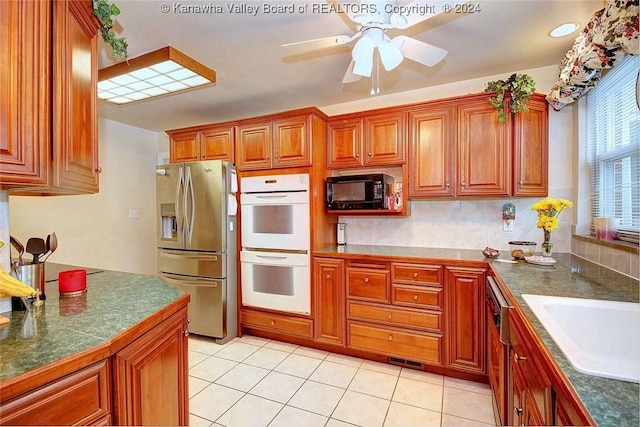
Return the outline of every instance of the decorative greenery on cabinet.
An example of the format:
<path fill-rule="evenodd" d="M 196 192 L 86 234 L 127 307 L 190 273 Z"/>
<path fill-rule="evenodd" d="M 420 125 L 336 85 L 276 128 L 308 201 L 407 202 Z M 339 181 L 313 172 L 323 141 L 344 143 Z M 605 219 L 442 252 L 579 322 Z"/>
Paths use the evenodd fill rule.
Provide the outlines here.
<path fill-rule="evenodd" d="M 504 109 L 505 107 L 504 102 L 506 93 L 510 92 L 510 111 L 513 114 L 519 111 L 528 111 L 526 104 L 535 90 L 535 83 L 531 77 L 526 74 L 513 74 L 506 80 L 499 80 L 487 82 L 485 92 L 496 92 L 496 96 L 489 99 L 491 103 L 498 111 L 498 118 L 501 123 L 506 123 L 506 115 Z"/>
<path fill-rule="evenodd" d="M 100 31 L 103 40 L 111 46 L 113 56 L 117 59 L 123 59 L 128 56 L 127 47 L 128 49 L 128 44 L 124 38 L 116 37 L 115 33 L 113 30 L 113 18 L 119 15 L 121 11 L 115 4 L 110 3 L 106 0 L 92 0 L 94 12 L 94 15 L 99 19 L 102 24 Z"/>

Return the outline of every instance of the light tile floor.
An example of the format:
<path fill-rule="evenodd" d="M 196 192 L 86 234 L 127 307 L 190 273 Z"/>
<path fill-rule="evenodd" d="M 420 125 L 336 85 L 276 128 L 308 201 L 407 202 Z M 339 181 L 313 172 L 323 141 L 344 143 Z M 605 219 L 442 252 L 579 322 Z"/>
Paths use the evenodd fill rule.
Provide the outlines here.
<path fill-rule="evenodd" d="M 194 426 L 431 426 L 494 426 L 491 391 L 488 385 L 471 382 L 298 346 L 286 343 L 249 336 L 235 339 L 224 345 L 217 345 L 210 339 L 192 335 L 189 339 L 189 376 L 190 424 Z"/>

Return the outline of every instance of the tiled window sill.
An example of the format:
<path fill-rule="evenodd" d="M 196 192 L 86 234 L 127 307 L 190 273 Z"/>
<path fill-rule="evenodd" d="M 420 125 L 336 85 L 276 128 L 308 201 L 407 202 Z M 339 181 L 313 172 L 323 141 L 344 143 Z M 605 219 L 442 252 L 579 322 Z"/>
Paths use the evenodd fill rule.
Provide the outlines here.
<path fill-rule="evenodd" d="M 611 241 L 601 240 L 589 235 L 578 234 L 574 234 L 571 236 L 575 239 L 596 244 L 602 246 L 610 247 L 632 253 L 633 254 L 640 254 L 639 246 L 634 244 L 617 240 Z"/>

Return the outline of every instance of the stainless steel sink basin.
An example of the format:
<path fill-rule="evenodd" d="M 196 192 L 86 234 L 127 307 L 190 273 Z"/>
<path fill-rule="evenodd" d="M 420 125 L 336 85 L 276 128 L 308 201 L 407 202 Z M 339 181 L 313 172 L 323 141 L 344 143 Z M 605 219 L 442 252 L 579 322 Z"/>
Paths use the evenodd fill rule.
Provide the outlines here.
<path fill-rule="evenodd" d="M 532 310 L 574 368 L 580 372 L 591 375 L 634 382 L 639 382 L 640 372 L 640 304 L 634 303 L 600 300 L 545 296 L 524 294 L 522 297 Z"/>

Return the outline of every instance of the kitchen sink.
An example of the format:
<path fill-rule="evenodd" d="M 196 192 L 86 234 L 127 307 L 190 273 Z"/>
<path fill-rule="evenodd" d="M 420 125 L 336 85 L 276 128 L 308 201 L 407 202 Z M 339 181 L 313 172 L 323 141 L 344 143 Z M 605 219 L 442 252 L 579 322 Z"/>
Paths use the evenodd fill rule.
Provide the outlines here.
<path fill-rule="evenodd" d="M 522 297 L 532 310 L 574 368 L 578 371 L 590 375 L 639 383 L 640 361 L 640 330 L 640 304 L 636 303 L 523 294 Z"/>

